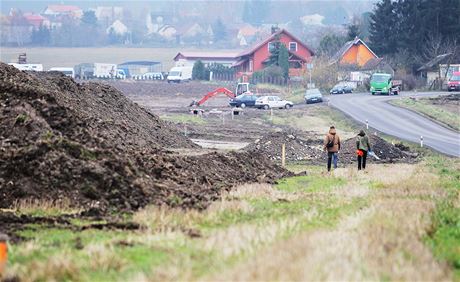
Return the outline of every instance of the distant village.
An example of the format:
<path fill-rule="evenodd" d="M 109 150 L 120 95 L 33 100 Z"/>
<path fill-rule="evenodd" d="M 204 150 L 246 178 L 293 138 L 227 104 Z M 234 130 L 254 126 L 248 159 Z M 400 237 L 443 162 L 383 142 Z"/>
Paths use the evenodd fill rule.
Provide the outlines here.
<path fill-rule="evenodd" d="M 202 79 L 217 79 L 232 80 L 245 76 L 278 77 L 280 82 L 292 79 L 305 80 L 307 76 L 325 89 L 343 80 L 354 87 L 362 86 L 374 72 L 386 72 L 401 80 L 409 88 L 419 87 L 440 88 L 453 73 L 460 70 L 458 42 L 447 32 L 446 38 L 432 36 L 422 48 L 405 38 L 410 35 L 392 31 L 393 37 L 402 37 L 393 44 L 379 44 L 381 36 L 387 33 L 388 24 L 376 24 L 380 19 L 377 12 L 367 12 L 353 16 L 339 9 L 329 14 L 309 13 L 288 17 L 289 12 L 296 9 L 296 5 L 285 5 L 284 18 L 277 17 L 272 6 L 270 12 L 264 1 L 249 0 L 242 2 L 228 2 L 221 5 L 241 5 L 237 8 L 228 6 L 228 13 L 216 12 L 223 7 L 206 7 L 210 17 L 204 17 L 200 7 L 191 7 L 176 9 L 134 9 L 118 6 L 97 6 L 85 9 L 75 5 L 54 4 L 44 7 L 41 12 L 31 12 L 13 8 L 6 14 L 0 15 L 0 46 L 23 47 L 45 46 L 54 47 L 90 47 L 113 46 L 174 47 L 181 49 L 173 58 L 174 67 L 191 68 L 198 62 L 203 64 L 204 69 Z M 143 79 L 163 79 L 168 71 L 163 69 L 161 61 L 124 61 L 97 67 L 94 61 L 88 72 L 87 61 L 73 68 L 74 75 L 79 78 L 108 77 Z M 281 66 L 278 59 L 279 42 L 286 48 L 286 67 Z M 40 65 L 29 67 L 39 71 Z M 378 8 L 385 10 L 383 1 Z M 201 52 L 204 48 L 215 51 Z M 430 21 L 426 20 L 425 25 L 430 26 Z M 97 76 L 98 70 L 105 70 Z M 393 45 L 401 45 L 396 50 Z M 182 5 L 191 5 L 189 1 Z M 438 44 L 442 39 L 444 43 Z"/>
<path fill-rule="evenodd" d="M 130 9 L 119 6 L 98 6 L 85 10 L 75 5 L 52 4 L 45 7 L 39 12 L 22 11 L 13 7 L 8 14 L 0 15 L 1 29 L 0 45 L 5 46 L 58 46 L 62 47 L 103 46 L 116 44 L 133 45 L 164 46 L 214 46 L 218 48 L 244 48 L 264 39 L 269 36 L 273 25 L 289 30 L 303 40 L 309 38 L 309 44 L 318 45 L 314 38 L 320 39 L 322 33 L 333 32 L 345 32 L 350 16 L 346 14 L 341 21 L 336 24 L 327 24 L 325 16 L 315 13 L 284 21 L 280 19 L 270 21 L 262 19 L 258 20 L 249 14 L 245 16 L 255 20 L 244 20 L 245 15 L 232 16 L 230 21 L 224 14 L 221 18 L 216 16 L 203 18 L 202 14 L 194 9 L 188 11 L 182 10 L 174 13 L 158 11 L 144 11 L 137 15 Z M 88 37 L 88 32 L 97 36 Z"/>

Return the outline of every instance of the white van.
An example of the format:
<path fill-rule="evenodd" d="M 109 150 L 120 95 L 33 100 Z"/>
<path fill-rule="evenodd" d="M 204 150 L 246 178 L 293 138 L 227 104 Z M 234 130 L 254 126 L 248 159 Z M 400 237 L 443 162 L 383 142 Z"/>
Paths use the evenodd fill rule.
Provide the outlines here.
<path fill-rule="evenodd" d="M 173 67 L 169 72 L 167 79 L 168 83 L 175 82 L 177 83 L 189 81 L 192 79 L 192 71 L 193 67 L 187 66 L 184 66 L 180 67 Z"/>
<path fill-rule="evenodd" d="M 60 72 L 69 77 L 74 78 L 75 78 L 75 72 L 73 68 L 69 67 L 52 67 L 54 68 L 50 68 L 49 71 L 55 71 Z"/>

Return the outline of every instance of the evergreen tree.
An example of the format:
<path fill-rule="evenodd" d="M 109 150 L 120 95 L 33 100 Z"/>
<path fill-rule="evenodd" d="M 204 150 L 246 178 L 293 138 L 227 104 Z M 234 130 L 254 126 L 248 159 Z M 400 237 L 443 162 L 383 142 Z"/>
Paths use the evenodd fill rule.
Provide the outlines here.
<path fill-rule="evenodd" d="M 323 55 L 321 56 L 331 57 L 335 55 L 338 51 L 345 43 L 347 39 L 343 36 L 339 36 L 335 34 L 327 34 L 321 39 L 318 50 L 318 54 Z"/>
<path fill-rule="evenodd" d="M 199 60 L 195 62 L 192 71 L 192 79 L 195 80 L 205 80 L 207 79 L 206 74 L 206 70 L 204 65 L 202 61 L 200 60 Z"/>
<path fill-rule="evenodd" d="M 280 44 L 278 59 L 278 66 L 282 69 L 284 78 L 287 79 L 289 78 L 289 54 L 288 50 L 284 44 Z"/>
<path fill-rule="evenodd" d="M 371 49 L 375 52 L 380 55 L 396 53 L 398 47 L 397 44 L 398 43 L 397 36 L 397 20 L 398 18 L 395 12 L 396 4 L 391 0 L 383 0 L 376 4 L 376 8 L 371 16 L 370 31 L 370 44 Z"/>
<path fill-rule="evenodd" d="M 351 24 L 346 28 L 348 29 L 347 36 L 348 41 L 354 40 L 356 37 L 360 37 L 360 29 L 359 25 L 355 24 Z"/>
<path fill-rule="evenodd" d="M 422 1 L 420 9 L 423 20 L 427 23 L 425 27 L 425 35 L 432 36 L 434 35 L 442 38 L 443 39 L 447 39 L 460 38 L 460 0 L 432 0 L 428 1 L 426 0 Z"/>
<path fill-rule="evenodd" d="M 82 16 L 81 21 L 84 24 L 91 26 L 96 26 L 97 24 L 97 18 L 94 11 L 85 11 Z"/>
<path fill-rule="evenodd" d="M 423 44 L 424 33 L 426 32 L 426 25 L 421 12 L 422 1 L 418 0 L 404 1 L 400 0 L 396 6 L 396 11 L 399 21 L 395 30 L 398 40 L 398 49 L 403 49 L 410 50 L 415 54 L 419 53 Z"/>
<path fill-rule="evenodd" d="M 369 32 L 371 19 L 370 18 L 372 14 L 371 12 L 366 12 L 362 14 L 361 13 L 360 32 L 360 36 L 363 40 L 367 41 L 369 37 Z"/>
<path fill-rule="evenodd" d="M 383 0 L 376 4 L 376 7 L 371 16 L 370 37 L 370 47 L 379 55 L 391 55 L 395 60 L 402 54 L 410 54 L 410 56 L 403 56 L 409 59 L 405 63 L 405 67 L 413 70 L 417 69 L 420 65 L 442 53 L 456 52 L 460 36 L 460 0 L 401 0 L 395 1 L 387 0 Z"/>
<path fill-rule="evenodd" d="M 270 51 L 270 55 L 266 64 L 268 66 L 278 66 L 279 60 L 280 46 L 283 44 L 281 44 L 279 35 L 277 35 L 271 43 L 269 51 Z"/>

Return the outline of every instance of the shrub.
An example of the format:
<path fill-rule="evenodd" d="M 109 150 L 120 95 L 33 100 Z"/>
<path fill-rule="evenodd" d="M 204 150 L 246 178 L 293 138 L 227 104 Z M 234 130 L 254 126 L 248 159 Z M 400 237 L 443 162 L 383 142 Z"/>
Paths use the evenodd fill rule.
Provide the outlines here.
<path fill-rule="evenodd" d="M 203 63 L 201 60 L 199 60 L 195 62 L 192 70 L 192 79 L 195 80 L 208 80 L 206 79 L 210 76 L 206 76 L 207 72 Z"/>

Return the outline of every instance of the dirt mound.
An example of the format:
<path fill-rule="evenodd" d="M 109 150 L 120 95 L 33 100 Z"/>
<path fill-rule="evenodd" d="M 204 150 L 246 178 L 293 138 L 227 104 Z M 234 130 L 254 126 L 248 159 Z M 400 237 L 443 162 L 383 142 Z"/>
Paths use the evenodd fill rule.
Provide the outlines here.
<path fill-rule="evenodd" d="M 275 132 L 266 134 L 262 138 L 257 140 L 246 147 L 246 151 L 257 151 L 273 160 L 281 160 L 282 144 L 285 144 L 286 152 L 286 160 L 291 161 L 303 161 L 307 160 L 316 164 L 321 159 L 322 151 L 321 140 L 310 139 L 306 133 L 301 132 L 289 129 L 279 132 Z"/>
<path fill-rule="evenodd" d="M 63 75 L 55 74 L 24 73 L 4 64 L 0 64 L 0 208 L 10 207 L 15 200 L 27 198 L 45 199 L 56 201 L 64 198 L 69 199 L 75 205 L 104 212 L 111 210 L 133 210 L 152 203 L 185 207 L 204 208 L 212 201 L 218 199 L 222 191 L 243 182 L 270 182 L 289 173 L 260 156 L 246 153 L 210 154 L 195 156 L 178 156 L 161 148 L 192 148 L 196 146 L 167 123 L 131 102 L 118 91 L 111 87 L 94 83 L 78 84 Z"/>
<path fill-rule="evenodd" d="M 435 104 L 453 104 L 460 105 L 460 94 L 450 94 L 448 95 L 441 95 L 437 97 L 431 97 L 427 99 L 431 101 Z"/>
<path fill-rule="evenodd" d="M 120 90 L 128 95 L 148 95 L 164 97 L 169 97 L 179 95 L 185 95 L 188 97 L 202 97 L 207 93 L 216 89 L 218 86 L 211 84 L 207 84 L 195 81 L 191 81 L 186 83 L 168 83 L 165 81 L 150 81 L 146 82 L 140 81 L 133 82 L 125 81 L 110 81 L 109 84 Z"/>
<path fill-rule="evenodd" d="M 285 131 L 266 134 L 263 138 L 257 140 L 246 147 L 246 151 L 252 152 L 253 151 L 258 152 L 268 157 L 273 160 L 281 160 L 281 147 L 284 143 L 286 147 L 286 159 L 289 161 L 299 161 L 314 164 L 324 164 L 327 158 L 327 154 L 323 150 L 323 141 L 318 139 L 313 139 L 306 133 L 299 132 L 294 130 L 285 130 Z M 380 137 L 372 135 L 370 138 L 372 148 L 380 160 L 369 157 L 369 161 L 378 163 L 397 162 L 411 162 L 415 161 L 418 153 L 410 152 L 410 148 L 399 143 L 394 145 L 390 144 Z M 356 138 L 352 138 L 342 142 L 339 159 L 342 164 L 348 164 L 356 162 Z"/>
<path fill-rule="evenodd" d="M 381 159 L 379 160 L 372 157 L 368 157 L 370 162 L 383 163 L 408 162 L 412 162 L 416 161 L 417 157 L 417 153 L 410 152 L 410 148 L 400 143 L 394 145 L 386 141 L 380 137 L 373 135 L 369 135 L 372 150 L 376 153 L 375 154 Z M 351 138 L 343 142 L 341 151 L 340 156 L 342 161 L 349 163 L 355 162 L 357 161 L 356 150 L 356 138 Z"/>

